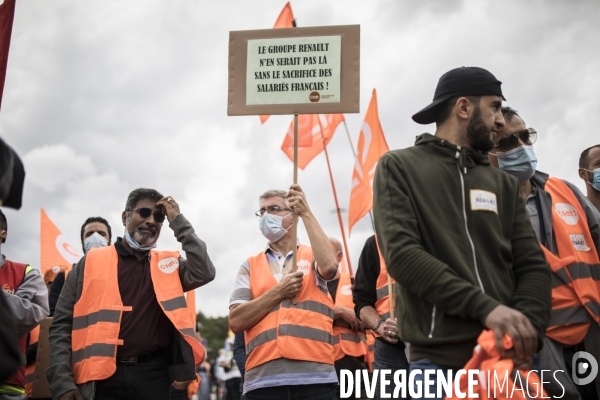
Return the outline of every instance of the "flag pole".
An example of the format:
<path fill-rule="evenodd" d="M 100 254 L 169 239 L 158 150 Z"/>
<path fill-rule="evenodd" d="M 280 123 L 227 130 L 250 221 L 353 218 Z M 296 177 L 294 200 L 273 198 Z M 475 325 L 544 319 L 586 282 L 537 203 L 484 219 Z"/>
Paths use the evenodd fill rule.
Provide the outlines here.
<path fill-rule="evenodd" d="M 346 131 L 347 137 L 349 141 L 355 160 L 356 160 L 357 155 L 354 149 L 354 147 L 346 122 L 345 117 L 344 119 L 344 126 Z M 375 228 L 373 214 L 371 209 L 369 212 L 369 215 L 371 220 L 373 231 L 374 232 L 375 232 Z"/>
<path fill-rule="evenodd" d="M 340 226 L 344 247 L 348 268 L 351 276 L 354 276 L 353 270 L 351 264 L 345 233 L 341 211 L 338 200 L 329 158 L 325 139 L 322 128 L 320 118 L 317 116 L 320 131 L 323 143 L 324 150 L 326 158 L 333 192 L 336 208 L 337 213 Z"/>
<path fill-rule="evenodd" d="M 296 184 L 298 183 L 298 113 L 294 113 L 294 162 L 293 183 Z M 293 250 L 292 264 L 291 273 L 296 272 L 297 268 L 297 235 L 298 215 L 294 212 L 292 216 L 293 220 L 292 231 L 293 241 L 292 243 L 293 247 L 292 252 Z M 292 300 L 293 305 L 297 303 L 297 298 L 295 295 Z"/>

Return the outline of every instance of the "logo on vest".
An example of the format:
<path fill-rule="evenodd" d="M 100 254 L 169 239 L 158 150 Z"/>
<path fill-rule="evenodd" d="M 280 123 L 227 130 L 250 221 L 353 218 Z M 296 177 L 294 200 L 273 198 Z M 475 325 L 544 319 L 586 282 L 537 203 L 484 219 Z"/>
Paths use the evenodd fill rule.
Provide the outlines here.
<path fill-rule="evenodd" d="M 480 210 L 485 211 L 489 211 L 493 212 L 497 214 L 498 212 L 497 203 L 497 199 L 496 194 L 488 191 L 480 190 L 471 190 L 470 193 L 471 206 L 471 210 L 476 211 Z"/>
<path fill-rule="evenodd" d="M 310 262 L 307 260 L 298 260 L 297 263 L 297 269 L 298 271 L 302 271 L 304 275 L 307 275 L 310 270 Z"/>
<path fill-rule="evenodd" d="M 577 251 L 582 251 L 586 252 L 590 250 L 585 240 L 585 236 L 582 234 L 570 234 L 570 237 L 574 246 Z"/>
<path fill-rule="evenodd" d="M 564 203 L 555 203 L 555 210 L 558 216 L 562 218 L 565 223 L 569 225 L 576 225 L 579 220 L 579 215 L 576 208 L 570 204 Z"/>
<path fill-rule="evenodd" d="M 6 293 L 13 295 L 15 294 L 15 289 L 11 287 L 9 287 L 11 286 L 7 283 L 3 285 L 2 288 Z"/>
<path fill-rule="evenodd" d="M 347 284 L 347 285 L 342 286 L 340 290 L 340 293 L 343 295 L 349 296 L 352 295 L 352 286 L 351 284 Z"/>
<path fill-rule="evenodd" d="M 162 272 L 166 274 L 170 274 L 176 270 L 177 270 L 179 266 L 179 262 L 177 258 L 171 257 L 167 258 L 165 258 L 161 260 L 159 260 L 158 265 L 159 270 Z"/>

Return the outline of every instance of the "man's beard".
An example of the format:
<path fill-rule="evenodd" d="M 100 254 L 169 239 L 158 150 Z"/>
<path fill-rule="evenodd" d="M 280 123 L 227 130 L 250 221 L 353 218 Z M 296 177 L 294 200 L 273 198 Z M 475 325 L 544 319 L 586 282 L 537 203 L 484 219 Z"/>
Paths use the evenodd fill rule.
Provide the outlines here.
<path fill-rule="evenodd" d="M 470 148 L 486 153 L 493 149 L 495 144 L 491 138 L 490 140 L 490 133 L 491 129 L 487 127 L 481 118 L 480 107 L 477 105 L 468 123 L 466 135 Z"/>
<path fill-rule="evenodd" d="M 154 243 L 156 240 L 156 229 L 152 226 L 148 224 L 141 224 L 133 234 L 132 237 L 139 245 L 146 245 Z M 141 232 L 141 230 L 148 230 L 152 233 L 145 232 Z"/>

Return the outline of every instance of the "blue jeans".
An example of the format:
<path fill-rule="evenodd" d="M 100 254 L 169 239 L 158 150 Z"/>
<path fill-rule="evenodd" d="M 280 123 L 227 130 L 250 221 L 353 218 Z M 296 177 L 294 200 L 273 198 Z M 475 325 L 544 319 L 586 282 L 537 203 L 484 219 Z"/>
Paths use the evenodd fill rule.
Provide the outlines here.
<path fill-rule="evenodd" d="M 425 384 L 425 371 L 431 370 L 436 371 L 440 370 L 447 374 L 447 369 L 443 368 L 439 365 L 434 363 L 428 359 L 422 359 L 410 363 L 410 372 L 416 370 L 420 370 L 421 374 L 415 374 L 413 389 L 415 394 L 419 393 L 418 387 L 420 386 L 420 396 L 411 397 L 414 399 L 418 399 L 425 398 L 426 389 Z M 433 382 L 429 385 L 428 392 L 432 395 L 437 396 L 436 373 L 431 375 L 430 380 Z M 442 397 L 433 397 L 437 400 L 444 400 L 445 393 L 442 389 L 441 393 Z M 453 374 L 451 378 L 455 378 Z"/>
<path fill-rule="evenodd" d="M 393 374 L 398 370 L 406 370 L 407 372 L 406 376 L 408 377 L 409 362 L 406 357 L 404 349 L 402 349 L 376 338 L 374 346 L 374 370 L 382 370 L 384 369 L 391 370 L 391 374 L 386 377 L 390 382 L 381 393 L 393 394 L 394 388 Z M 380 394 L 379 379 L 377 381 L 377 388 L 376 393 Z M 406 399 L 408 397 L 408 390 Z"/>
<path fill-rule="evenodd" d="M 337 400 L 336 391 L 336 384 L 330 383 L 326 384 L 296 385 L 278 386 L 255 389 L 245 394 L 245 398 L 248 400 Z"/>

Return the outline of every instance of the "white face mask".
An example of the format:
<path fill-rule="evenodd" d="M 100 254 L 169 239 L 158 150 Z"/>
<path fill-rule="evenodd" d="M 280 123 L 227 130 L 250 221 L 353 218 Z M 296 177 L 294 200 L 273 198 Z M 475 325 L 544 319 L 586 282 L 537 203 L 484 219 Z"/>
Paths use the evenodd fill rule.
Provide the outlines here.
<path fill-rule="evenodd" d="M 292 213 L 289 214 L 284 217 L 267 213 L 266 211 L 259 221 L 259 228 L 265 237 L 272 243 L 276 242 L 284 236 L 289 230 L 291 226 L 287 229 L 283 228 L 282 223 L 283 219 Z"/>
<path fill-rule="evenodd" d="M 92 235 L 85 239 L 84 244 L 84 249 L 86 254 L 88 253 L 91 248 L 93 248 L 104 247 L 108 245 L 108 241 L 102 236 L 97 232 L 94 232 Z"/>

